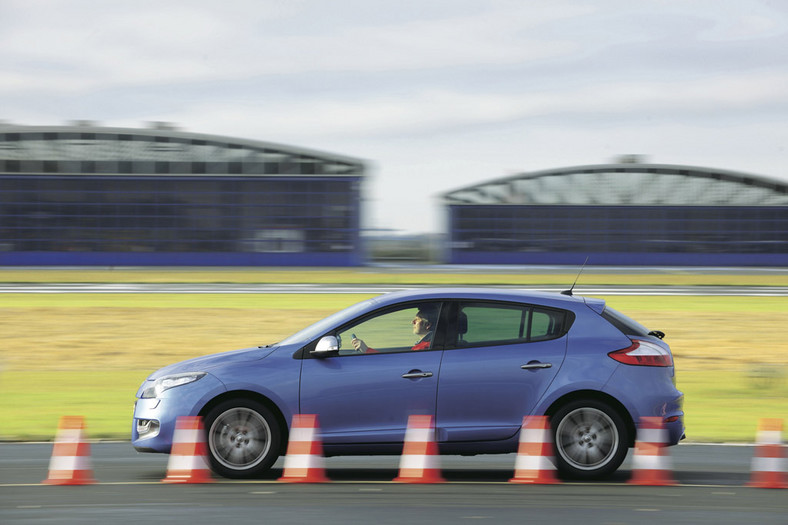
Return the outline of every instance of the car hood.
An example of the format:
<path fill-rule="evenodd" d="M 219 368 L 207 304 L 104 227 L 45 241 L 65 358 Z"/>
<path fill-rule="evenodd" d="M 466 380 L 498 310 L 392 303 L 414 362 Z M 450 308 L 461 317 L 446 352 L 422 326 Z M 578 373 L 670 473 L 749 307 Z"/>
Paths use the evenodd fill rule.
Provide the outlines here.
<path fill-rule="evenodd" d="M 167 375 L 188 372 L 207 372 L 217 367 L 240 362 L 260 360 L 271 354 L 277 346 L 274 345 L 262 347 L 253 347 L 203 356 L 190 359 L 166 366 L 152 373 L 147 380 L 154 380 Z"/>

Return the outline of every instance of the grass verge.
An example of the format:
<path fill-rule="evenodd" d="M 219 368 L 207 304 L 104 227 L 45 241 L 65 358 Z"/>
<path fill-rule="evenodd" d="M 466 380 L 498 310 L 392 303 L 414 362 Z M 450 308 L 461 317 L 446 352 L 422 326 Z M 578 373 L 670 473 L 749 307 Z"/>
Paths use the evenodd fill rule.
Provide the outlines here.
<path fill-rule="evenodd" d="M 136 390 L 151 370 L 113 370 L 109 371 L 8 371 L 0 375 L 0 398 L 4 399 L 0 413 L 3 421 L 2 438 L 6 440 L 52 440 L 61 415 L 81 415 L 86 418 L 88 435 L 93 439 L 130 439 L 133 406 Z M 788 413 L 788 387 L 784 378 L 765 379 L 745 372 L 710 370 L 695 370 L 684 373 L 679 372 L 679 387 L 685 394 L 685 410 L 688 441 L 703 442 L 753 442 L 759 419 L 763 417 L 785 417 Z"/>
<path fill-rule="evenodd" d="M 553 285 L 570 287 L 580 267 L 560 267 L 549 271 L 515 267 L 490 272 L 483 270 L 473 271 L 463 267 L 452 268 L 440 267 L 435 268 L 414 266 L 398 270 L 371 267 L 358 269 L 330 268 L 182 268 L 149 268 L 0 269 L 0 283 L 191 283 L 328 284 L 469 285 L 517 285 L 528 286 Z M 788 286 L 788 272 L 781 270 L 750 272 L 744 271 L 722 271 L 706 274 L 674 268 L 662 271 L 618 273 L 587 266 L 582 273 L 577 286 L 593 285 L 754 286 Z"/>

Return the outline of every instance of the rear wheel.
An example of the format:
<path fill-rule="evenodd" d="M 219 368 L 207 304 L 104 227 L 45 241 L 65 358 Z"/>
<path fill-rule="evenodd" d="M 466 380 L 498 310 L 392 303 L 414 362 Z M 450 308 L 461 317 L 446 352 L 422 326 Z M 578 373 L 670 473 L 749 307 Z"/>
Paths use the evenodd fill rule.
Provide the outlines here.
<path fill-rule="evenodd" d="M 205 417 L 207 434 L 208 453 L 212 468 L 216 473 L 229 478 L 244 478 L 256 476 L 270 468 L 278 457 L 281 443 L 281 428 L 274 414 L 265 406 L 257 402 L 245 399 L 234 399 L 222 403 L 213 408 Z"/>
<path fill-rule="evenodd" d="M 578 400 L 570 403 L 560 408 L 551 418 L 555 441 L 557 468 L 565 476 L 580 479 L 593 479 L 606 477 L 616 471 L 626 457 L 629 440 L 626 424 L 620 414 L 608 404 L 598 400 Z"/>

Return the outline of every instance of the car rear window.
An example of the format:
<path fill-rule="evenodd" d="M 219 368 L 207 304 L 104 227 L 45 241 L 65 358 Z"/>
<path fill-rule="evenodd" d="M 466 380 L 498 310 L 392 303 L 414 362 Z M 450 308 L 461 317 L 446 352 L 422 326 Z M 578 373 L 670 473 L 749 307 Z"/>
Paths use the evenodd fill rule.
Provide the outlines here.
<path fill-rule="evenodd" d="M 648 335 L 649 331 L 647 328 L 634 320 L 610 307 L 606 307 L 601 316 L 626 335 L 631 336 L 644 336 Z"/>

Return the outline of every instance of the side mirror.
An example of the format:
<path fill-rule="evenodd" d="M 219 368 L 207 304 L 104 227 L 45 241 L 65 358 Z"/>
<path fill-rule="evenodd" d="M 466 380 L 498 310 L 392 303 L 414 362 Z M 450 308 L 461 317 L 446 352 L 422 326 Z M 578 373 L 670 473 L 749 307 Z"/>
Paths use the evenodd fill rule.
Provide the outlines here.
<path fill-rule="evenodd" d="M 314 350 L 310 352 L 313 357 L 327 357 L 337 355 L 339 351 L 339 343 L 337 337 L 328 335 L 321 338 L 318 342 Z"/>

